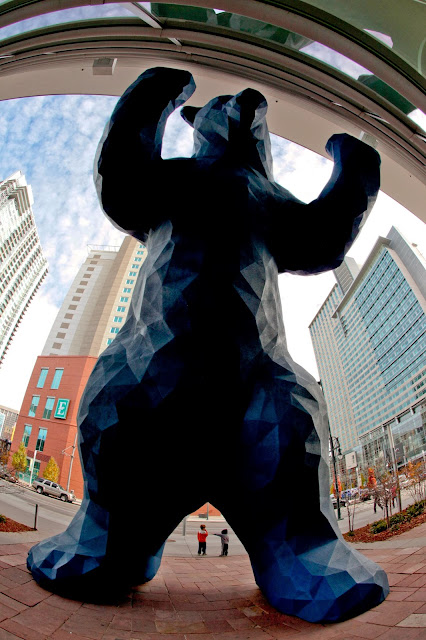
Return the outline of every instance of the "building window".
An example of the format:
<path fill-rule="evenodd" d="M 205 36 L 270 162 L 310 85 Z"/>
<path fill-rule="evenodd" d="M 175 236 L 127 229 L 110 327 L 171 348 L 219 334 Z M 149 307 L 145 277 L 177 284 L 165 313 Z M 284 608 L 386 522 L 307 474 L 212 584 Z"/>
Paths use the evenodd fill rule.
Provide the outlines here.
<path fill-rule="evenodd" d="M 132 269 L 138 269 L 139 267 L 140 266 L 136 264 L 132 264 Z M 136 275 L 136 273 L 135 273 L 131 275 Z"/>
<path fill-rule="evenodd" d="M 41 368 L 41 370 L 39 378 L 37 384 L 37 388 L 43 388 L 48 372 L 49 369 L 47 368 Z"/>
<path fill-rule="evenodd" d="M 116 310 L 118 311 L 116 312 L 125 312 L 126 308 L 123 306 L 118 306 Z"/>
<path fill-rule="evenodd" d="M 64 370 L 63 368 L 57 368 L 54 375 L 51 386 L 51 389 L 58 389 L 61 381 Z"/>
<path fill-rule="evenodd" d="M 43 419 L 50 419 L 54 404 L 55 398 L 53 397 L 47 397 L 46 402 L 45 408 L 43 414 Z"/>
<path fill-rule="evenodd" d="M 22 441 L 25 447 L 27 447 L 29 442 L 30 434 L 31 436 L 32 426 L 30 425 L 25 425 L 24 427 L 24 431 Z"/>
<path fill-rule="evenodd" d="M 114 339 L 112 338 L 108 338 L 106 342 L 107 346 L 108 346 L 112 343 Z"/>
<path fill-rule="evenodd" d="M 139 257 L 135 257 L 134 260 L 136 262 L 141 262 L 141 258 Z M 138 268 L 139 265 L 135 265 L 135 268 Z M 144 253 L 142 252 L 137 252 L 140 253 Z"/>
<path fill-rule="evenodd" d="M 134 271 L 130 271 L 128 275 L 131 276 L 135 276 L 138 274 Z"/>
<path fill-rule="evenodd" d="M 114 322 L 119 323 L 121 323 L 123 319 L 121 316 L 115 316 L 114 318 Z"/>
<path fill-rule="evenodd" d="M 61 349 L 62 345 L 61 343 L 55 342 L 54 342 L 52 346 L 53 349 Z"/>
<path fill-rule="evenodd" d="M 133 284 L 134 282 L 134 280 L 132 279 L 127 279 L 126 282 L 126 284 Z"/>
<path fill-rule="evenodd" d="M 30 417 L 34 417 L 36 414 L 36 410 L 38 406 L 40 400 L 40 396 L 36 395 L 33 395 L 31 405 L 28 414 Z"/>
<path fill-rule="evenodd" d="M 131 293 L 131 288 L 123 288 L 123 292 L 126 293 Z"/>
<path fill-rule="evenodd" d="M 144 253 L 144 251 L 140 250 L 138 250 L 137 253 L 137 255 L 143 255 Z"/>
<path fill-rule="evenodd" d="M 129 298 L 127 297 L 122 297 L 124 296 L 120 297 L 120 302 L 128 302 Z"/>
<path fill-rule="evenodd" d="M 110 329 L 110 333 L 117 333 L 119 332 L 119 328 L 117 327 L 113 327 Z"/>
<path fill-rule="evenodd" d="M 36 460 L 33 465 L 33 470 L 32 477 L 35 478 L 39 477 L 40 468 L 41 462 Z"/>
<path fill-rule="evenodd" d="M 39 428 L 39 432 L 36 445 L 36 450 L 39 451 L 43 451 L 46 439 L 47 433 L 47 429 L 43 428 Z"/>

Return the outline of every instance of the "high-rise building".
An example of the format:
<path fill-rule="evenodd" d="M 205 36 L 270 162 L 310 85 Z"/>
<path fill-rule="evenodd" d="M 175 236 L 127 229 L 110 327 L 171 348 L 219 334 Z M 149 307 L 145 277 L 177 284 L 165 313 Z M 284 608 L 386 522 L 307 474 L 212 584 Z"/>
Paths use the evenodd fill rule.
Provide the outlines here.
<path fill-rule="evenodd" d="M 7 350 L 21 320 L 30 302 L 48 271 L 47 262 L 43 254 L 32 209 L 33 199 L 31 188 L 26 182 L 24 175 L 19 171 L 0 183 L 0 367 Z"/>
<path fill-rule="evenodd" d="M 18 416 L 18 411 L 14 409 L 0 405 L 0 440 L 6 440 L 10 441 L 13 439 L 14 431 L 16 424 Z"/>
<path fill-rule="evenodd" d="M 111 343 L 125 321 L 139 270 L 146 257 L 146 247 L 127 235 L 120 248 L 89 246 L 88 257 L 79 270 L 64 300 L 44 346 L 41 356 L 89 356 L 97 358 L 102 351 Z"/>
<path fill-rule="evenodd" d="M 364 463 L 371 463 L 373 456 L 379 453 L 378 434 L 390 431 L 389 436 L 400 443 L 403 451 L 402 460 L 421 456 L 426 447 L 426 426 L 424 405 L 426 400 L 426 263 L 415 247 L 407 242 L 396 229 L 392 228 L 386 238 L 379 238 L 362 268 L 357 272 L 352 262 L 347 260 L 335 273 L 337 282 L 309 327 L 329 414 L 330 427 L 333 435 L 338 437 L 343 451 L 356 450 L 363 453 Z M 404 422 L 404 429 L 397 427 Z"/>
<path fill-rule="evenodd" d="M 127 235 L 120 248 L 90 246 L 87 259 L 79 270 L 66 296 L 46 341 L 42 354 L 38 357 L 27 388 L 17 423 L 11 452 L 16 451 L 22 440 L 27 448 L 28 469 L 23 476 L 24 481 L 31 482 L 37 475 L 41 475 L 50 457 L 54 457 L 60 469 L 59 483 L 74 490 L 78 498 L 83 494 L 83 482 L 79 458 L 76 450 L 77 434 L 77 415 L 80 399 L 87 381 L 100 353 L 111 343 L 125 322 L 137 277 L 146 255 L 146 247 Z"/>

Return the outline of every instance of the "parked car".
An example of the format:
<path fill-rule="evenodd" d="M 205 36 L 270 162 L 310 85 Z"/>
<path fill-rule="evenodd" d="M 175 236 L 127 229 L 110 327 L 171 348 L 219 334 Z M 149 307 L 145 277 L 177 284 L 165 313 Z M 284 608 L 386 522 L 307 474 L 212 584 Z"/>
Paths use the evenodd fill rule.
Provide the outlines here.
<path fill-rule="evenodd" d="M 69 492 L 60 485 L 52 481 L 39 477 L 37 477 L 34 481 L 32 485 L 36 492 L 40 494 L 45 494 L 54 497 L 58 498 L 65 502 L 74 502 L 76 498 L 74 493 L 72 490 Z"/>
<path fill-rule="evenodd" d="M 337 500 L 334 494 L 330 494 L 330 497 L 332 501 L 333 505 L 334 508 L 337 509 Z M 340 498 L 340 506 L 342 507 L 346 506 L 346 499 L 344 498 Z"/>
<path fill-rule="evenodd" d="M 10 470 L 6 469 L 8 468 L 0 468 L 0 478 L 1 478 L 8 481 L 13 483 L 17 483 L 17 480 Z"/>

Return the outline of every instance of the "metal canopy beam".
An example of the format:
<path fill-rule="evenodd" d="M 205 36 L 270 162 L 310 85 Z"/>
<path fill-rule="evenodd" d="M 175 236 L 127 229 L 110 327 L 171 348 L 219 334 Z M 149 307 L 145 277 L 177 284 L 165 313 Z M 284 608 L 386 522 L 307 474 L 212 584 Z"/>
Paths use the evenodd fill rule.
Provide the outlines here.
<path fill-rule="evenodd" d="M 177 66 L 193 72 L 198 88 L 191 103 L 202 104 L 216 94 L 239 91 L 250 84 L 265 94 L 269 104 L 268 121 L 273 132 L 322 154 L 327 137 L 337 130 L 345 130 L 357 136 L 364 132 L 377 138 L 383 161 L 382 189 L 426 222 L 423 203 L 426 199 L 425 144 L 424 132 L 390 102 L 375 91 L 335 69 L 296 50 L 251 34 L 208 24 L 201 25 L 190 21 L 157 18 L 135 3 L 121 3 L 132 8 L 139 18 L 93 20 L 51 26 L 0 41 L 0 99 L 52 93 L 85 93 L 119 95 L 143 69 L 156 65 Z M 359 63 L 365 54 L 375 62 L 374 74 L 384 77 L 392 70 L 393 85 L 409 89 L 403 96 L 419 99 L 416 73 L 406 65 L 395 75 L 392 60 L 385 62 L 377 52 L 384 45 L 374 41 L 375 52 L 358 44 L 354 47 L 355 29 L 347 24 L 345 36 L 341 20 L 324 27 L 324 12 L 310 8 L 314 16 L 302 15 L 307 3 L 263 2 L 255 0 L 221 2 L 226 9 L 274 24 L 319 41 L 321 36 L 329 46 L 341 45 L 340 52 L 347 49 Z M 89 4 L 78 0 L 45 0 L 41 2 L 10 0 L 0 5 L 0 25 L 52 11 Z M 118 60 L 113 75 L 93 77 L 91 70 L 95 58 L 113 58 Z M 192 0 L 191 5 L 217 7 L 217 2 Z M 283 7 L 289 4 L 294 5 L 293 13 Z M 103 3 L 92 0 L 91 4 L 107 4 L 110 0 Z"/>

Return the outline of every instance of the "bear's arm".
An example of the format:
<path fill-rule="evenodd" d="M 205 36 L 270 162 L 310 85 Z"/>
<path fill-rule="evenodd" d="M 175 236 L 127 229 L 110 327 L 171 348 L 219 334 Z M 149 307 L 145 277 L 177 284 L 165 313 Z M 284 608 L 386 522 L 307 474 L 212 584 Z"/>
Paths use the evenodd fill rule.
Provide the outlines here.
<path fill-rule="evenodd" d="M 380 156 L 372 147 L 346 134 L 338 134 L 331 137 L 325 148 L 334 161 L 334 168 L 330 179 L 318 198 L 309 204 L 300 202 L 285 190 L 280 188 L 275 193 L 268 215 L 267 245 L 275 259 L 280 272 L 287 271 L 300 274 L 313 274 L 336 268 L 342 263 L 345 254 L 355 239 L 362 221 L 370 211 L 376 199 L 380 184 Z"/>
<path fill-rule="evenodd" d="M 161 159 L 161 148 L 164 131 L 168 116 L 191 96 L 195 89 L 195 84 L 190 72 L 167 68 L 153 68 L 143 73 L 126 91 L 120 99 L 106 127 L 96 155 L 94 171 L 94 180 L 101 205 L 107 216 L 115 226 L 143 240 L 151 228 L 157 226 L 168 212 L 166 207 L 157 206 L 167 186 L 162 174 L 165 161 Z"/>

